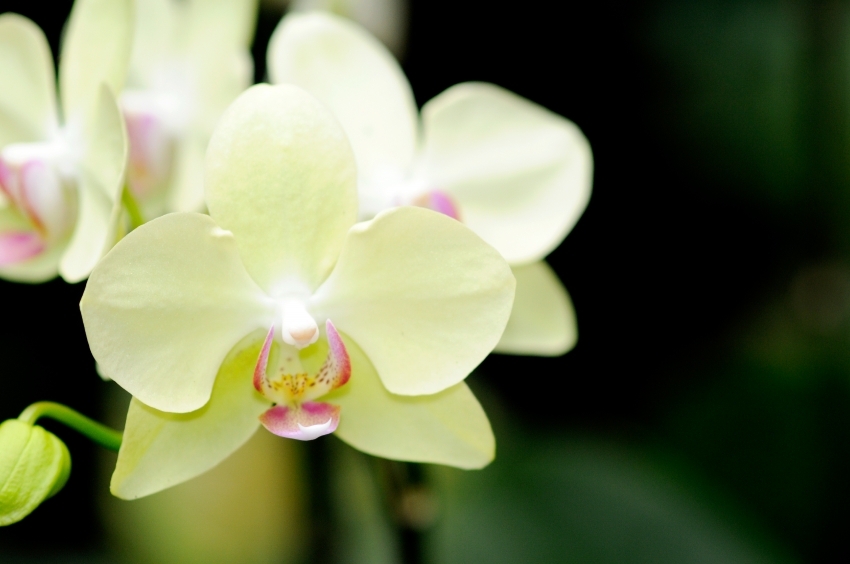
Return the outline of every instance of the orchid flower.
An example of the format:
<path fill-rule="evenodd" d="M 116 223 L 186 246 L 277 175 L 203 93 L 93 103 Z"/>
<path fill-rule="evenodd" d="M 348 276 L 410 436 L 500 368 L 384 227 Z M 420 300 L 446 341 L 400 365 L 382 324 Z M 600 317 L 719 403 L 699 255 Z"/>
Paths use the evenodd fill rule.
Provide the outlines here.
<path fill-rule="evenodd" d="M 56 80 L 49 45 L 41 30 L 32 21 L 15 14 L 0 15 L 0 209 L 0 277 L 14 281 L 43 282 L 60 274 L 68 282 L 82 281 L 118 236 L 124 170 L 127 156 L 126 132 L 114 95 L 123 85 L 129 59 L 132 34 L 132 0 L 77 0 L 72 10 L 61 52 L 59 71 L 59 108 L 56 99 Z"/>
<path fill-rule="evenodd" d="M 203 167 L 205 151 L 216 122 L 230 103 L 252 83 L 253 65 L 249 50 L 256 17 L 257 0 L 145 0 L 136 2 L 135 38 L 127 84 L 119 100 L 127 125 L 130 142 L 128 185 L 141 210 L 144 219 L 151 219 L 167 211 L 201 211 L 203 207 Z"/>
<path fill-rule="evenodd" d="M 244 92 L 223 115 L 210 141 L 205 164 L 205 195 L 210 214 L 176 213 L 162 216 L 131 232 L 102 259 L 91 275 L 80 305 L 91 351 L 105 373 L 133 395 L 111 489 L 120 498 L 134 498 L 153 493 L 207 471 L 246 441 L 260 425 L 279 436 L 307 440 L 332 432 L 357 449 L 383 457 L 478 468 L 494 457 L 494 438 L 485 414 L 463 380 L 497 343 L 509 318 L 515 283 L 509 267 L 499 253 L 462 224 L 433 211 L 411 207 L 392 209 L 358 225 L 355 157 L 342 129 L 327 109 L 299 87 L 258 85 Z"/>
<path fill-rule="evenodd" d="M 586 207 L 591 191 L 592 157 L 588 141 L 573 123 L 495 85 L 468 82 L 449 89 L 424 105 L 420 122 L 411 88 L 397 62 L 379 42 L 349 20 L 318 12 L 285 16 L 271 38 L 268 55 L 270 77 L 274 83 L 292 83 L 307 89 L 333 110 L 352 142 L 359 173 L 360 215 L 363 220 L 394 206 L 419 204 L 460 220 L 497 249 L 512 266 L 518 284 L 514 312 L 496 351 L 522 354 L 559 355 L 574 347 L 577 335 L 574 310 L 566 290 L 543 258 L 561 243 Z"/>

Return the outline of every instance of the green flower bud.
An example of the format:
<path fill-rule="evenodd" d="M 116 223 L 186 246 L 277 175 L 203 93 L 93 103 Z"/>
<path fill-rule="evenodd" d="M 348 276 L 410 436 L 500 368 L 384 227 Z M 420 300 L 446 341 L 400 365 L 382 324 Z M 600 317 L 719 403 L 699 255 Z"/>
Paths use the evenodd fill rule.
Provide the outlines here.
<path fill-rule="evenodd" d="M 32 425 L 13 419 L 0 423 L 0 527 L 22 520 L 42 502 L 60 491 L 69 477 L 71 464 L 70 454 L 64 443 L 54 435 L 37 425 Z"/>

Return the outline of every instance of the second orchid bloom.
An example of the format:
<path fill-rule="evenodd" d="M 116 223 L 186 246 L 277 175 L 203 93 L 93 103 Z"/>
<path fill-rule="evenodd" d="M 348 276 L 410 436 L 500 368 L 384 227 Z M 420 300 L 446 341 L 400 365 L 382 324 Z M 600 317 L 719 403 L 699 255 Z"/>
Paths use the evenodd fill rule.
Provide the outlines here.
<path fill-rule="evenodd" d="M 102 370 L 134 396 L 112 485 L 113 493 L 128 499 L 150 494 L 203 473 L 233 452 L 262 425 L 277 435 L 308 439 L 332 432 L 359 450 L 383 457 L 475 468 L 485 465 L 494 457 L 494 439 L 485 414 L 463 380 L 498 342 L 510 315 L 516 282 L 501 255 L 460 222 L 426 209 L 406 206 L 383 212 L 367 223 L 356 223 L 358 208 L 356 167 L 349 141 L 331 114 L 316 99 L 297 87 L 259 85 L 248 90 L 228 109 L 214 133 L 206 157 L 205 193 L 210 215 L 175 213 L 149 222 L 128 235 L 94 269 L 80 305 L 91 349 Z"/>

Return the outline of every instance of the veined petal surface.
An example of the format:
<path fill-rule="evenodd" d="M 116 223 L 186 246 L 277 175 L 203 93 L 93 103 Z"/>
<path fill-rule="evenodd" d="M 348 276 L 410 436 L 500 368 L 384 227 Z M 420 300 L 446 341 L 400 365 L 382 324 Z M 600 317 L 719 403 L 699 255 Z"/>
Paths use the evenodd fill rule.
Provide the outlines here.
<path fill-rule="evenodd" d="M 207 403 L 221 363 L 234 344 L 257 328 L 270 326 L 273 320 L 267 298 L 251 279 L 241 263 L 233 236 L 220 228 L 207 216 L 191 213 L 178 213 L 160 217 L 136 229 L 119 242 L 100 262 L 91 275 L 81 302 L 82 315 L 92 353 L 104 372 L 139 400 L 158 410 L 183 413 L 197 410 Z"/>
<path fill-rule="evenodd" d="M 564 354 L 573 348 L 577 342 L 578 332 L 575 310 L 569 295 L 553 270 L 543 261 L 511 268 L 516 279 L 516 295 L 512 312 L 505 331 L 494 352 L 529 355 L 554 356 Z"/>
<path fill-rule="evenodd" d="M 275 297 L 287 292 L 300 292 L 307 295 L 325 279 L 335 263 L 347 231 L 355 221 L 357 210 L 356 173 L 353 154 L 343 131 L 329 111 L 303 89 L 289 85 L 257 85 L 244 92 L 229 108 L 219 122 L 207 149 L 205 175 L 205 195 L 210 214 L 221 227 L 232 231 L 246 269 L 261 287 Z"/>
<path fill-rule="evenodd" d="M 62 48 L 59 72 L 60 91 L 64 120 L 72 120 L 77 112 L 86 110 L 86 106 L 94 101 L 102 82 L 106 82 L 114 94 L 118 94 L 123 87 L 129 65 L 133 39 L 133 23 L 134 9 L 132 0 L 76 0 L 69 19 Z"/>
<path fill-rule="evenodd" d="M 116 240 L 122 205 L 121 197 L 129 147 L 125 124 L 111 88 L 104 83 L 99 91 L 96 102 L 91 106 L 86 119 L 84 143 L 85 147 L 78 182 L 78 216 L 73 233 L 60 263 L 59 272 L 65 280 L 72 283 L 85 279 L 98 261 L 111 247 Z"/>
<path fill-rule="evenodd" d="M 131 403 L 124 432 L 124 437 L 111 483 L 112 494 L 124 499 L 133 499 L 151 494 L 190 479 L 210 469 L 226 458 L 248 440 L 261 423 L 258 418 L 272 404 L 255 391 L 251 383 L 251 376 L 263 339 L 263 332 L 258 330 L 244 338 L 230 351 L 218 372 L 209 402 L 201 409 L 185 414 L 166 413 L 152 408 L 134 398 Z"/>
<path fill-rule="evenodd" d="M 498 252 L 458 221 L 426 209 L 409 206 L 386 210 L 371 221 L 355 225 L 349 233 L 334 272 L 311 299 L 312 310 L 324 319 L 332 319 L 336 327 L 356 341 L 374 365 L 389 392 L 406 395 L 434 394 L 460 382 L 481 362 L 497 343 L 508 320 L 513 300 L 515 281 L 507 264 Z"/>
<path fill-rule="evenodd" d="M 495 453 L 495 440 L 487 416 L 466 384 L 462 382 L 436 394 L 412 397 L 392 394 L 386 390 L 368 358 L 352 339 L 343 336 L 351 360 L 352 378 L 347 384 L 322 399 L 327 402 L 341 407 L 339 425 L 335 434 L 355 448 L 364 452 L 389 459 L 444 464 L 467 469 L 481 468 L 493 460 Z"/>
<path fill-rule="evenodd" d="M 292 83 L 307 89 L 329 107 L 345 128 L 357 158 L 358 171 L 362 179 L 396 171 L 405 172 L 412 163 L 417 146 L 418 124 L 417 108 L 409 83 L 392 54 L 376 39 L 357 25 L 343 18 L 320 12 L 302 14 L 292 13 L 284 17 L 270 40 L 268 59 L 270 77 L 274 83 Z"/>
<path fill-rule="evenodd" d="M 572 122 L 508 91 L 490 84 L 466 83 L 452 87 L 427 103 L 423 109 L 423 121 L 425 145 L 423 166 L 430 182 L 457 200 L 465 223 L 489 243 L 496 247 L 511 264 L 523 264 L 541 259 L 558 246 L 574 225 L 584 210 L 590 197 L 592 180 L 592 154 L 586 138 Z"/>
<path fill-rule="evenodd" d="M 9 143 L 43 141 L 58 127 L 55 100 L 56 91 L 52 56 L 45 35 L 32 21 L 16 14 L 7 13 L 0 16 L 0 82 L 3 86 L 0 90 L 0 149 Z"/>

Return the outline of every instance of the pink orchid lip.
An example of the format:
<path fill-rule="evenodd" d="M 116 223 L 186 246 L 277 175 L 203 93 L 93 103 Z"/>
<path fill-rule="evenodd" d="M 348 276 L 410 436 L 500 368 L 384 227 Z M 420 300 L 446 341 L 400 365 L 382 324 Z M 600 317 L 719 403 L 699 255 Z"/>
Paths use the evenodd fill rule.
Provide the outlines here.
<path fill-rule="evenodd" d="M 413 203 L 415 206 L 427 208 L 457 220 L 461 221 L 459 208 L 455 201 L 447 194 L 440 190 L 431 190 L 414 198 Z"/>
<path fill-rule="evenodd" d="M 129 151 L 128 184 L 134 195 L 140 198 L 149 197 L 165 181 L 171 166 L 172 141 L 160 119 L 151 113 L 124 111 L 130 148 Z"/>
<path fill-rule="evenodd" d="M 13 232 L 0 233 L 0 266 L 6 266 L 19 263 L 32 258 L 43 252 L 45 245 L 41 236 L 36 231 L 11 231 Z"/>
<path fill-rule="evenodd" d="M 264 427 L 274 434 L 283 437 L 299 440 L 311 440 L 334 432 L 337 428 L 339 423 L 340 407 L 322 402 L 306 402 L 297 406 L 285 406 L 277 405 L 264 412 L 259 418 Z"/>

